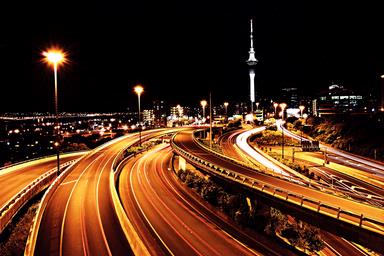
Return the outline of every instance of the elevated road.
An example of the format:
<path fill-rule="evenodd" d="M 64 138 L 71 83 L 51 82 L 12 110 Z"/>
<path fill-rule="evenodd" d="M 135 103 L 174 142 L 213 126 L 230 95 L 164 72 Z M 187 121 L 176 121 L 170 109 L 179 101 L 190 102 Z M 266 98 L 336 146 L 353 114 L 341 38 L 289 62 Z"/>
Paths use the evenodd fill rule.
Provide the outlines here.
<path fill-rule="evenodd" d="M 138 142 L 138 134 L 131 134 L 111 141 L 94 150 L 71 168 L 61 183 L 51 196 L 42 214 L 36 241 L 31 241 L 32 247 L 31 254 L 40 255 L 128 255 L 132 254 L 131 248 L 117 214 L 110 185 L 110 179 L 114 161 L 121 150 Z M 144 141 L 146 137 L 156 134 L 161 134 L 162 130 L 152 130 L 141 133 Z"/>
<path fill-rule="evenodd" d="M 265 238 L 256 233 L 248 234 L 229 221 L 221 219 L 214 210 L 195 197 L 190 195 L 184 186 L 182 186 L 171 169 L 172 149 L 167 145 L 161 145 L 140 157 L 133 158 L 123 167 L 119 180 L 119 194 L 125 210 L 129 218 L 153 255 L 292 255 L 292 252 Z"/>
<path fill-rule="evenodd" d="M 15 195 L 27 186 L 37 178 L 42 175 L 51 170 L 56 168 L 57 164 L 56 160 L 56 156 L 31 161 L 0 170 L 0 209 Z M 63 155 L 61 155 L 61 164 L 74 160 L 86 153 L 82 152 L 78 153 Z"/>
<path fill-rule="evenodd" d="M 324 242 L 325 242 L 326 248 L 322 250 L 322 253 L 326 255 L 335 255 L 333 254 L 340 255 L 369 255 L 360 249 L 355 245 L 348 241 L 338 236 L 336 236 L 330 233 L 325 231 L 321 231 L 321 235 Z M 222 149 L 224 154 L 232 158 L 238 159 L 240 161 L 246 161 L 248 157 L 244 157 L 245 152 L 240 152 L 238 147 L 236 145 L 236 140 L 239 135 L 247 130 L 243 129 L 236 131 L 230 132 L 222 136 L 220 140 L 220 145 L 224 146 Z"/>
<path fill-rule="evenodd" d="M 244 177 L 239 180 L 237 184 L 248 187 L 250 181 L 246 182 L 248 180 L 254 180 L 251 185 L 253 188 L 256 181 L 263 186 L 259 189 L 265 194 L 272 194 L 274 198 L 281 197 L 280 201 L 286 201 L 286 205 L 290 205 L 289 201 L 296 204 L 301 205 L 302 215 L 306 212 L 310 215 L 314 213 L 319 217 L 323 216 L 330 221 L 334 223 L 343 223 L 345 225 L 354 223 L 355 227 L 351 226 L 345 228 L 348 232 L 360 230 L 356 235 L 360 235 L 361 237 L 353 237 L 360 242 L 363 233 L 359 226 L 363 224 L 363 218 L 373 220 L 373 222 L 367 223 L 364 227 L 369 230 L 379 233 L 382 238 L 384 229 L 383 225 L 378 223 L 384 223 L 384 210 L 382 209 L 350 200 L 297 184 L 289 182 L 285 180 L 259 173 L 249 168 L 242 166 L 211 153 L 199 146 L 197 142 L 193 140 L 192 132 L 179 132 L 174 139 L 174 143 L 180 150 L 176 150 L 176 152 L 180 151 L 187 152 L 192 155 L 203 161 L 211 163 L 223 170 L 228 170 L 230 173 L 226 176 L 232 175 Z M 188 160 L 195 164 L 198 163 L 190 157 Z M 310 204 L 304 203 L 303 198 L 306 198 Z M 352 214 L 341 214 L 340 209 L 344 213 L 354 213 Z M 213 166 L 209 168 L 205 168 L 212 170 Z M 289 196 L 293 196 L 291 201 Z M 276 191 L 285 191 L 281 193 Z M 331 219 L 333 218 L 337 219 L 337 221 Z M 269 188 L 273 188 L 271 192 Z"/>

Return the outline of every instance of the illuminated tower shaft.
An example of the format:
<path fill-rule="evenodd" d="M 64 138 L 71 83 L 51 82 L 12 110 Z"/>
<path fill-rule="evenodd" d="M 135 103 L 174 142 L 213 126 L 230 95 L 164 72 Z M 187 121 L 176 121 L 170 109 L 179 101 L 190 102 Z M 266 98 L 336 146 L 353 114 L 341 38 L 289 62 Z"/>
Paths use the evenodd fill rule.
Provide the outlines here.
<path fill-rule="evenodd" d="M 253 112 L 253 107 L 255 100 L 255 84 L 254 82 L 255 74 L 253 66 L 255 66 L 257 63 L 258 62 L 256 58 L 255 59 L 255 54 L 253 46 L 253 24 L 251 19 L 250 24 L 251 29 L 250 32 L 250 44 L 249 57 L 247 61 L 247 63 L 249 67 L 250 87 L 250 92 L 251 110 L 252 114 Z"/>

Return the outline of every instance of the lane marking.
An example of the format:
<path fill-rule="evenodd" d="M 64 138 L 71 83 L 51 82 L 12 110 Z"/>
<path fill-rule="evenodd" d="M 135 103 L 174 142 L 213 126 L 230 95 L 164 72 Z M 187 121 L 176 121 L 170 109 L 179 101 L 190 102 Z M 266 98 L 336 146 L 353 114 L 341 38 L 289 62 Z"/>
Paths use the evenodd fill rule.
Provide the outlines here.
<path fill-rule="evenodd" d="M 71 200 L 72 195 L 79 181 L 83 175 L 91 165 L 104 155 L 104 153 L 103 153 L 100 155 L 95 159 L 83 170 L 75 184 L 72 189 L 69 197 L 66 203 L 61 227 L 60 240 L 60 244 L 59 255 L 62 256 L 63 243 L 64 229 L 65 221 L 69 204 L 69 203 Z M 84 255 L 87 255 L 86 251 L 84 251 Z M 84 237 L 80 238 L 83 239 L 83 238 Z M 84 247 L 83 250 L 85 249 Z"/>
<path fill-rule="evenodd" d="M 72 183 L 77 182 L 77 179 L 70 181 L 61 183 L 59 186 L 67 185 Z"/>
<path fill-rule="evenodd" d="M 106 162 L 102 168 L 102 170 L 99 175 L 98 179 L 95 193 L 96 197 L 96 210 L 99 223 L 103 239 L 108 251 L 108 255 L 112 255 L 111 251 L 108 244 L 107 240 L 103 227 L 101 219 L 99 204 L 99 196 L 98 190 L 99 192 L 99 186 L 101 178 L 106 166 L 111 159 L 110 157 Z"/>
<path fill-rule="evenodd" d="M 150 226 L 152 230 L 156 235 L 163 245 L 168 251 L 170 254 L 174 256 L 173 252 L 170 249 L 166 244 L 161 237 L 157 232 L 145 214 L 142 208 L 138 202 L 138 200 L 133 188 L 133 184 L 132 179 L 133 181 L 132 175 L 133 171 L 132 171 L 135 167 L 137 165 L 138 161 L 136 161 L 134 165 L 133 164 L 132 169 L 130 173 L 130 183 L 131 191 L 133 195 L 137 205 L 139 209 L 142 214 L 142 215 L 146 220 L 147 222 Z"/>

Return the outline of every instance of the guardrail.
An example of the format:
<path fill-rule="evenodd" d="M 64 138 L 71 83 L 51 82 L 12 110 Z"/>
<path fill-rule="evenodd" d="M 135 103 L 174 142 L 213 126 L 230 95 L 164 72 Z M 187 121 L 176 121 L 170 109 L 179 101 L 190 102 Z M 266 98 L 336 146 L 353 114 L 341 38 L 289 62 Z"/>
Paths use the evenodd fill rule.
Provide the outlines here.
<path fill-rule="evenodd" d="M 34 180 L 28 185 L 25 187 L 5 204 L 0 210 L 0 234 L 12 219 L 24 205 L 27 202 L 34 196 L 46 188 L 52 181 L 56 176 L 57 168 L 53 168 L 40 176 Z M 66 167 L 74 162 L 76 160 L 71 160 L 59 166 L 62 168 Z"/>
<path fill-rule="evenodd" d="M 276 198 L 315 212 L 320 213 L 351 224 L 371 231 L 384 236 L 384 231 L 373 227 L 377 225 L 381 226 L 382 230 L 384 227 L 384 222 L 373 218 L 366 217 L 362 214 L 343 209 L 338 206 L 330 205 L 320 201 L 305 197 L 305 195 L 293 193 L 289 191 L 257 180 L 232 170 L 226 170 L 226 169 L 203 160 L 193 155 L 179 147 L 174 141 L 175 135 L 171 141 L 171 146 L 176 153 L 186 158 L 197 166 L 222 178 L 233 181 L 252 190 L 256 190 L 260 192 L 266 193 Z"/>

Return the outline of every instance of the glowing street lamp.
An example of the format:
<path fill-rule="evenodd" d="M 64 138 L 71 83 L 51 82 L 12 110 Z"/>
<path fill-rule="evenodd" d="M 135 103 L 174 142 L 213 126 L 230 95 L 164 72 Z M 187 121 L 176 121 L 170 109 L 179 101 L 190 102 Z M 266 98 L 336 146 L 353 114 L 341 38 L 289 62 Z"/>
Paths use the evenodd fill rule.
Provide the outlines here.
<path fill-rule="evenodd" d="M 287 106 L 287 104 L 285 103 L 280 103 L 279 105 L 282 111 L 282 120 L 284 120 L 284 111 Z"/>
<path fill-rule="evenodd" d="M 274 114 L 276 117 L 277 111 L 277 109 L 278 103 L 274 103 L 273 105 L 275 110 Z"/>
<path fill-rule="evenodd" d="M 200 103 L 203 109 L 203 118 L 205 118 L 205 108 L 207 104 L 207 101 L 206 100 L 202 100 Z"/>
<path fill-rule="evenodd" d="M 66 53 L 59 49 L 53 48 L 42 53 L 42 55 L 46 58 L 42 59 L 48 64 L 53 66 L 54 75 L 55 97 L 55 128 L 57 129 L 56 134 L 56 142 L 53 144 L 56 146 L 57 156 L 57 173 L 59 176 L 60 172 L 60 155 L 59 157 L 60 151 L 60 144 L 59 142 L 60 138 L 60 134 L 58 118 L 58 99 L 57 78 L 57 73 L 58 67 L 60 64 L 64 64 L 67 62 L 66 57 Z"/>
<path fill-rule="evenodd" d="M 258 102 L 256 102 L 256 105 L 258 111 L 258 107 L 260 103 Z"/>
<path fill-rule="evenodd" d="M 305 108 L 305 106 L 301 105 L 299 107 L 301 113 L 300 117 L 303 118 L 303 111 Z"/>
<path fill-rule="evenodd" d="M 227 108 L 229 104 L 228 102 L 224 102 L 225 112 L 226 117 L 227 115 Z"/>
<path fill-rule="evenodd" d="M 142 86 L 140 85 L 138 85 L 134 87 L 134 90 L 135 92 L 138 96 L 138 112 L 139 128 L 139 146 L 141 146 L 141 117 L 140 113 L 141 115 L 140 102 L 140 97 L 144 90 Z"/>

